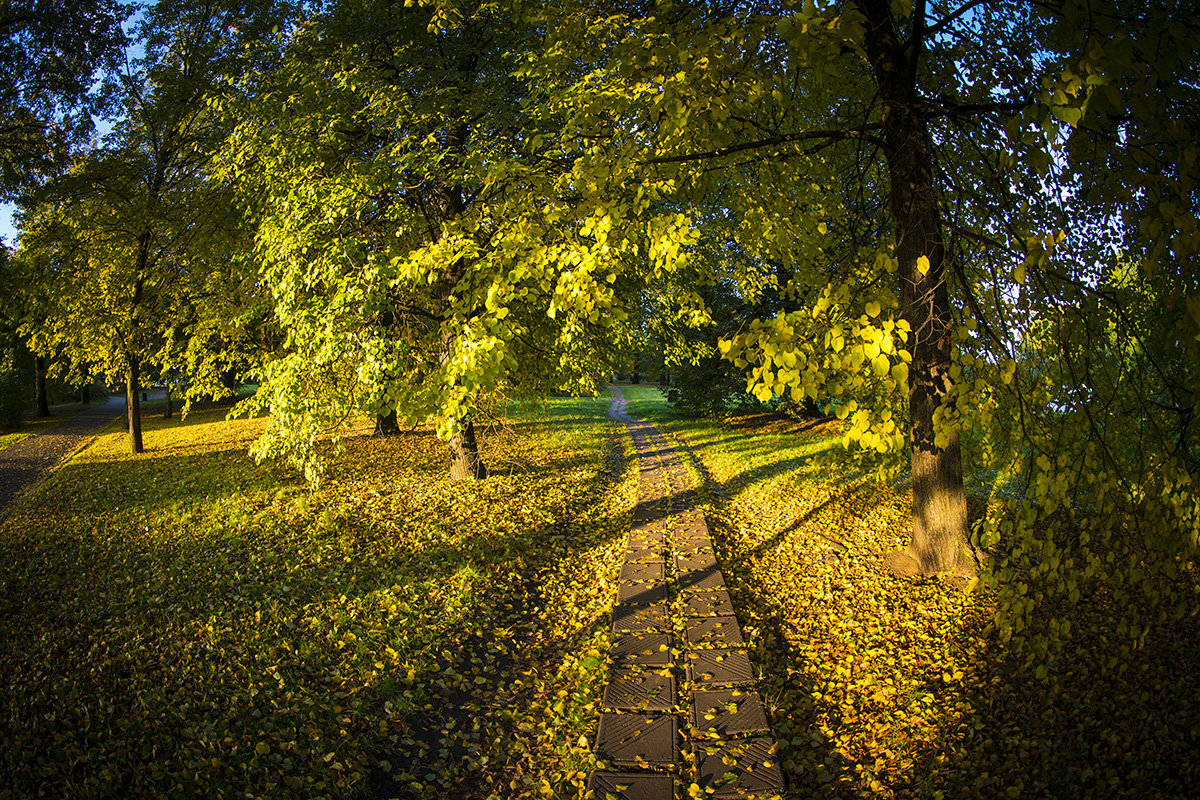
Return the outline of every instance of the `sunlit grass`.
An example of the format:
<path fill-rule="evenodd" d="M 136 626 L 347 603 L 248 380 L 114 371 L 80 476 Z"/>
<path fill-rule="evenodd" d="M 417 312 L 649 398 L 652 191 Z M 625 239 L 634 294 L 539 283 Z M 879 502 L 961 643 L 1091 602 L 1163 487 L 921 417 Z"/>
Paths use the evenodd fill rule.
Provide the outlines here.
<path fill-rule="evenodd" d="M 311 491 L 285 469 L 252 463 L 245 452 L 264 420 L 224 421 L 222 409 L 194 413 L 185 423 L 146 415 L 144 455 L 131 456 L 118 425 L 16 509 L 0 533 L 0 661 L 6 664 L 4 700 L 0 700 L 0 798 L 48 794 L 66 797 L 348 797 L 371 793 L 431 796 L 541 795 L 543 784 L 576 795 L 591 765 L 590 749 L 618 548 L 633 497 L 625 450 L 595 401 L 554 402 L 489 453 L 502 465 L 487 482 L 454 484 L 445 478 L 445 446 L 424 430 L 388 439 L 351 438 L 319 491 Z"/>
<path fill-rule="evenodd" d="M 119 423 L 16 508 L 0 532 L 0 663 L 5 664 L 0 709 L 0 797 L 580 797 L 590 768 L 611 605 L 636 479 L 625 429 L 606 420 L 607 397 L 555 401 L 484 431 L 483 448 L 494 475 L 484 482 L 450 483 L 445 446 L 423 429 L 382 440 L 356 434 L 332 460 L 325 485 L 314 492 L 281 466 L 255 465 L 245 452 L 265 420 L 224 421 L 224 409 L 198 410 L 184 422 L 147 414 L 144 455 L 130 456 Z M 879 486 L 828 466 L 837 426 L 750 416 L 722 423 L 677 419 L 655 387 L 622 386 L 630 411 L 690 445 L 718 555 L 746 631 L 792 797 L 983 797 L 1182 796 L 1193 781 L 1200 689 L 1195 615 L 1120 658 L 1111 630 L 1121 610 L 1102 598 L 1088 598 L 1074 610 L 1072 639 L 1041 681 L 1037 665 L 1012 655 L 989 627 L 993 597 L 934 579 L 910 584 L 888 576 L 879 556 L 906 543 L 910 500 L 902 484 Z"/>

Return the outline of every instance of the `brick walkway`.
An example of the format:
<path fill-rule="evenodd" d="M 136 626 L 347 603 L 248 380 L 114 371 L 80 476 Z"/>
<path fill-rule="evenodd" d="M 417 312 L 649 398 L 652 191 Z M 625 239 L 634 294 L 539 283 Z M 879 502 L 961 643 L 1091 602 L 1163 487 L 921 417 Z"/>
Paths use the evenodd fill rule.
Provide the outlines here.
<path fill-rule="evenodd" d="M 107 403 L 88 408 L 73 417 L 0 451 L 0 519 L 6 514 L 10 503 L 19 492 L 37 482 L 110 423 L 121 416 L 124 407 L 121 397 L 111 397 Z"/>
<path fill-rule="evenodd" d="M 664 800 L 681 796 L 680 778 L 698 783 L 703 796 L 721 798 L 777 795 L 783 788 L 783 775 L 774 757 L 775 748 L 742 635 L 690 476 L 679 453 L 654 426 L 628 416 L 620 389 L 612 387 L 614 400 L 608 414 L 627 425 L 637 449 L 639 472 L 638 501 L 627 541 L 614 605 L 609 680 L 604 690 L 595 753 L 611 767 L 591 774 L 588 785 L 598 799 L 611 795 L 622 800 Z"/>

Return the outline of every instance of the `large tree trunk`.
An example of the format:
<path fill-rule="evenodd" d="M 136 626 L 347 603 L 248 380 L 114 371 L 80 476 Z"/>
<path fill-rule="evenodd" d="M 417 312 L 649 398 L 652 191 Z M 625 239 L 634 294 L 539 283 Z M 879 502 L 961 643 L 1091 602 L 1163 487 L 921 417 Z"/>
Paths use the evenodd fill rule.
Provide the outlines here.
<path fill-rule="evenodd" d="M 489 474 L 480 457 L 472 421 L 468 420 L 459 432 L 453 435 L 449 442 L 451 459 L 450 472 L 452 480 L 483 479 Z"/>
<path fill-rule="evenodd" d="M 394 409 L 386 414 L 380 414 L 376 416 L 375 426 L 372 435 L 376 437 L 384 437 L 394 435 L 399 433 L 399 429 L 397 413 Z"/>
<path fill-rule="evenodd" d="M 860 0 L 867 19 L 867 48 L 884 106 L 884 150 L 889 170 L 891 214 L 895 232 L 903 317 L 913 329 L 907 346 L 912 356 L 909 374 L 913 488 L 911 541 L 905 550 L 889 554 L 885 561 L 891 570 L 901 575 L 951 573 L 970 576 L 976 569 L 967 534 L 967 518 L 958 433 L 951 433 L 940 447 L 935 439 L 934 414 L 951 389 L 950 371 L 952 316 L 947 285 L 947 257 L 933 176 L 935 159 L 926 119 L 921 116 L 913 61 L 919 57 L 923 20 L 918 16 L 912 36 L 917 43 L 907 47 L 899 41 L 888 0 Z M 923 275 L 919 263 L 923 256 L 929 262 Z"/>
<path fill-rule="evenodd" d="M 144 452 L 140 408 L 139 379 L 139 364 L 135 356 L 127 356 L 126 393 L 127 427 L 130 444 L 130 452 L 136 454 Z"/>
<path fill-rule="evenodd" d="M 41 355 L 35 355 L 34 361 L 35 379 L 35 392 L 36 416 L 41 417 L 46 417 L 50 416 L 50 411 L 48 405 L 46 378 L 46 365 L 45 358 Z"/>

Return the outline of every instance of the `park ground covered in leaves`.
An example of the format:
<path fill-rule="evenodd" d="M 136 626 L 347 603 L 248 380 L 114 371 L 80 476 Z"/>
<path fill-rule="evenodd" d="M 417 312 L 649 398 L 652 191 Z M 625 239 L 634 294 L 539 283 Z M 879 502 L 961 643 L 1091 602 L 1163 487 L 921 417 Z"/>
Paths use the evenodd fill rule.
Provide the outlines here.
<path fill-rule="evenodd" d="M 0 797 L 269 797 L 274 798 L 581 797 L 589 773 L 619 555 L 636 493 L 631 448 L 601 399 L 555 400 L 541 411 L 517 411 L 487 438 L 491 478 L 454 484 L 445 477 L 445 445 L 424 429 L 385 438 L 351 435 L 317 490 L 280 468 L 255 465 L 245 451 L 266 420 L 226 420 L 221 408 L 193 413 L 185 423 L 147 418 L 147 454 L 128 456 L 122 432 L 109 432 L 16 507 L 0 530 Z M 1184 797 L 1200 776 L 1197 766 L 1200 648 L 1196 615 L 1133 640 L 1118 632 L 1124 612 L 1097 584 L 1073 610 L 1073 626 L 1052 662 L 1031 659 L 996 635 L 994 593 L 979 586 L 891 578 L 879 556 L 907 542 L 908 501 L 904 486 L 872 484 L 813 459 L 838 445 L 837 423 L 748 416 L 723 423 L 674 419 L 656 390 L 625 387 L 630 410 L 691 447 L 717 552 L 750 643 L 792 797 Z"/>

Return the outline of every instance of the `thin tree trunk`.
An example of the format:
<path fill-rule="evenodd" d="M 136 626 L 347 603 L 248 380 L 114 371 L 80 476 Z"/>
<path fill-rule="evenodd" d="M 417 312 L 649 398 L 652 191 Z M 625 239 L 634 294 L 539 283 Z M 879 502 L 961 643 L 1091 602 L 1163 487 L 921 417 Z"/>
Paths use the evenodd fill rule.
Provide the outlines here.
<path fill-rule="evenodd" d="M 952 315 L 947 284 L 948 264 L 933 175 L 935 158 L 926 120 L 920 115 L 914 59 L 919 58 L 923 16 L 913 23 L 917 44 L 901 44 L 887 0 L 860 0 L 867 22 L 867 49 L 884 107 L 884 153 L 889 169 L 891 214 L 895 232 L 903 318 L 912 326 L 908 346 L 912 359 L 909 374 L 913 489 L 911 541 L 905 550 L 889 554 L 885 562 L 897 574 L 974 573 L 975 565 L 967 534 L 967 513 L 958 433 L 952 433 L 939 445 L 935 437 L 934 412 L 945 402 L 952 385 L 949 375 L 952 341 Z M 927 259 L 927 271 L 920 271 L 921 258 Z"/>
<path fill-rule="evenodd" d="M 169 419 L 173 416 L 173 411 L 171 389 L 170 381 L 165 381 L 165 396 L 166 404 L 164 414 L 164 419 Z"/>
<path fill-rule="evenodd" d="M 36 416 L 41 417 L 46 417 L 50 416 L 50 412 L 48 404 L 46 381 L 46 367 L 45 358 L 40 355 L 35 355 L 34 361 L 35 377 L 35 390 Z"/>
<path fill-rule="evenodd" d="M 376 416 L 375 426 L 372 435 L 378 437 L 391 436 L 399 433 L 399 427 L 398 422 L 397 413 L 394 409 L 387 414 L 380 414 Z"/>
<path fill-rule="evenodd" d="M 127 416 L 127 426 L 130 444 L 130 452 L 136 454 L 144 452 L 140 408 L 139 379 L 139 365 L 136 357 L 130 355 L 127 359 L 126 404 Z"/>
<path fill-rule="evenodd" d="M 472 420 L 468 420 L 459 432 L 453 435 L 449 442 L 451 458 L 450 472 L 452 480 L 485 479 L 489 473 L 480 458 Z"/>

